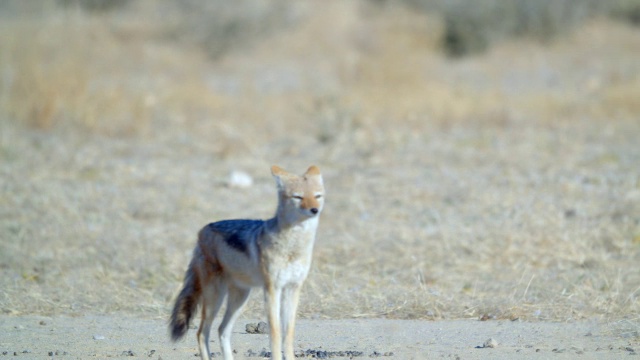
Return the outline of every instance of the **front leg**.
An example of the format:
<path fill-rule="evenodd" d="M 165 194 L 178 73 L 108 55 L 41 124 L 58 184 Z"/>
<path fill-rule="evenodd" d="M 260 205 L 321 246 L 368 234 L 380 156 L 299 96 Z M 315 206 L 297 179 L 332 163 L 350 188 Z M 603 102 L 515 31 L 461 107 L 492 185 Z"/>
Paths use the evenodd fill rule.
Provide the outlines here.
<path fill-rule="evenodd" d="M 284 352 L 286 360 L 294 360 L 294 353 L 293 346 L 294 338 L 295 322 L 301 286 L 297 284 L 291 284 L 283 289 L 282 294 L 281 317 L 283 332 L 285 336 L 284 341 Z"/>
<path fill-rule="evenodd" d="M 281 307 L 281 299 L 282 289 L 278 288 L 271 284 L 268 284 L 265 290 L 265 293 L 268 319 L 270 327 L 271 359 L 276 360 L 282 360 L 282 353 L 281 348 L 282 344 L 281 321 L 280 315 Z"/>

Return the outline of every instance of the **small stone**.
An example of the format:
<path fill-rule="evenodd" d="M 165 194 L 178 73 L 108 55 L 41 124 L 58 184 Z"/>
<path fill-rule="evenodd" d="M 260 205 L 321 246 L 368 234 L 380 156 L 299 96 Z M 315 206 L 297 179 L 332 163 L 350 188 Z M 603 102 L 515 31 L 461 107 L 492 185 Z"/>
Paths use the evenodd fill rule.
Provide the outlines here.
<path fill-rule="evenodd" d="M 266 322 L 259 322 L 257 326 L 257 332 L 260 334 L 266 334 L 270 331 L 268 331 L 268 326 Z"/>
<path fill-rule="evenodd" d="M 494 339 L 492 338 L 488 338 L 483 344 L 483 348 L 494 348 L 498 346 L 498 342 Z"/>
<path fill-rule="evenodd" d="M 245 327 L 245 331 L 250 334 L 252 334 L 256 333 L 257 329 L 257 323 L 247 323 Z"/>
<path fill-rule="evenodd" d="M 104 340 L 105 338 L 104 336 L 100 335 L 93 335 L 93 339 L 96 340 Z"/>
<path fill-rule="evenodd" d="M 46 321 L 42 320 L 39 322 L 39 325 L 43 325 L 41 326 L 47 325 Z"/>
<path fill-rule="evenodd" d="M 491 314 L 490 314 L 484 313 L 486 314 L 482 314 L 479 319 L 480 321 L 484 321 L 491 320 L 495 319 L 495 315 Z"/>
<path fill-rule="evenodd" d="M 270 352 L 263 348 L 259 354 L 258 353 L 258 357 L 271 358 L 271 352 Z"/>
<path fill-rule="evenodd" d="M 245 329 L 247 333 L 254 334 L 267 334 L 268 332 L 268 326 L 266 322 L 261 322 L 257 323 L 250 323 L 246 324 Z"/>
<path fill-rule="evenodd" d="M 257 353 L 250 349 L 248 349 L 245 354 L 245 357 L 253 357 L 257 356 Z"/>

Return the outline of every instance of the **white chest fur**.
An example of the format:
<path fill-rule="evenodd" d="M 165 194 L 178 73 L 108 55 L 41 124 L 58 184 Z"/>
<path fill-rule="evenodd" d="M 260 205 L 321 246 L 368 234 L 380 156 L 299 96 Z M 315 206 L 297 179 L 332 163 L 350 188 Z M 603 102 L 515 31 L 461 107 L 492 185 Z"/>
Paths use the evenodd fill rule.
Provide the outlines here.
<path fill-rule="evenodd" d="M 290 284 L 297 284 L 299 285 L 303 283 L 307 276 L 310 268 L 310 262 L 304 261 L 294 261 L 278 271 L 277 272 L 274 280 L 277 287 L 285 287 Z"/>
<path fill-rule="evenodd" d="M 296 284 L 301 285 L 307 277 L 311 263 L 317 225 L 317 219 L 310 219 L 292 228 L 272 233 L 268 242 L 262 249 L 263 260 L 267 265 L 267 275 L 276 286 L 280 287 L 284 287 L 290 284 Z"/>

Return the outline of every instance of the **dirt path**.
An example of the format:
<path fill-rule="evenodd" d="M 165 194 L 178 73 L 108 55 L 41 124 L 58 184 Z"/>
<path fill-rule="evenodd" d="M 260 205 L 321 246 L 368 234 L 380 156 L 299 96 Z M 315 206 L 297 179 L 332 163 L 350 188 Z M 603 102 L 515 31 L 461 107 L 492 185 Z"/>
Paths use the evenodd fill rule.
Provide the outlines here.
<path fill-rule="evenodd" d="M 640 350 L 637 340 L 616 334 L 609 326 L 586 321 L 569 323 L 533 323 L 502 321 L 480 321 L 466 320 L 430 322 L 374 319 L 370 320 L 302 320 L 298 323 L 296 348 L 301 357 L 348 359 L 379 357 L 385 359 L 417 359 L 434 358 L 457 359 L 511 359 L 515 357 L 531 359 L 614 359 L 637 354 Z M 197 354 L 194 330 L 190 331 L 186 340 L 175 344 L 168 341 L 166 321 L 117 316 L 55 317 L 5 317 L 0 317 L 0 357 L 32 359 L 58 358 L 63 359 L 107 358 L 195 359 Z M 247 321 L 239 321 L 232 341 L 237 352 L 236 358 L 262 359 L 268 346 L 268 336 L 263 334 L 249 334 L 244 331 Z M 495 347 L 482 347 L 489 338 L 495 339 Z M 217 338 L 212 345 L 212 351 L 219 352 Z"/>

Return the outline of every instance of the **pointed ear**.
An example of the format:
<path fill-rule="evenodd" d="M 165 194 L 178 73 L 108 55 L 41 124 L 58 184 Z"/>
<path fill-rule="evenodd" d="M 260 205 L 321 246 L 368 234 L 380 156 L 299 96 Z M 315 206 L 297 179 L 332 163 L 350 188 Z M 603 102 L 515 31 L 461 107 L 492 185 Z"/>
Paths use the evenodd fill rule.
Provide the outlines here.
<path fill-rule="evenodd" d="M 284 189 L 284 183 L 282 177 L 283 176 L 287 174 L 287 172 L 283 169 L 276 165 L 271 166 L 271 172 L 276 182 L 277 188 L 278 186 L 279 191 L 283 191 L 281 190 Z"/>
<path fill-rule="evenodd" d="M 320 170 L 317 166 L 313 165 L 309 167 L 304 175 L 321 175 Z"/>
<path fill-rule="evenodd" d="M 278 177 L 287 174 L 287 171 L 276 165 L 274 165 L 271 167 L 271 171 L 272 175 Z"/>

